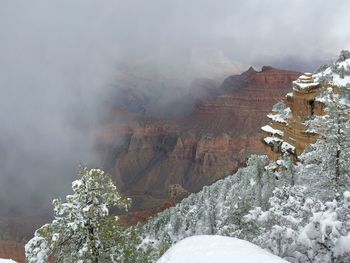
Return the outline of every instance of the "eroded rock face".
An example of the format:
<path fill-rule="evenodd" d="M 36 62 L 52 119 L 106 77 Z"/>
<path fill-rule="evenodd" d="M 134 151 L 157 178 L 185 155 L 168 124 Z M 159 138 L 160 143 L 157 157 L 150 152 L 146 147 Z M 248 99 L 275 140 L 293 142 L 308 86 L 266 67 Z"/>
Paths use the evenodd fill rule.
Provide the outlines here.
<path fill-rule="evenodd" d="M 267 126 L 262 127 L 262 140 L 265 145 L 267 156 L 272 160 L 278 160 L 286 152 L 292 155 L 296 161 L 298 158 L 309 145 L 315 143 L 318 138 L 318 134 L 309 132 L 306 132 L 306 126 L 305 121 L 313 116 L 319 116 L 324 114 L 324 105 L 320 101 L 316 100 L 316 96 L 326 88 L 314 80 L 311 73 L 305 73 L 305 75 L 300 76 L 298 80 L 293 83 L 293 92 L 287 94 L 285 109 L 274 106 L 271 114 L 269 114 L 271 121 Z M 289 114 L 282 114 L 288 110 Z"/>
<path fill-rule="evenodd" d="M 240 75 L 230 77 L 226 79 L 216 93 L 215 97 L 200 103 L 196 106 L 192 114 L 185 118 L 167 121 L 140 117 L 123 123 L 118 122 L 118 128 L 109 128 L 108 132 L 102 130 L 98 141 L 103 141 L 104 149 L 108 148 L 105 166 L 115 177 L 121 190 L 135 200 L 134 209 L 139 210 L 159 206 L 168 199 L 169 187 L 176 185 L 182 186 L 185 191 L 192 192 L 198 191 L 204 186 L 233 173 L 244 164 L 247 157 L 253 153 L 263 153 L 264 149 L 260 139 L 260 127 L 267 122 L 267 114 L 275 103 L 283 98 L 284 94 L 290 90 L 292 81 L 298 78 L 300 73 L 264 67 L 261 72 L 257 72 L 252 68 Z M 114 143 L 122 138 L 123 143 Z"/>

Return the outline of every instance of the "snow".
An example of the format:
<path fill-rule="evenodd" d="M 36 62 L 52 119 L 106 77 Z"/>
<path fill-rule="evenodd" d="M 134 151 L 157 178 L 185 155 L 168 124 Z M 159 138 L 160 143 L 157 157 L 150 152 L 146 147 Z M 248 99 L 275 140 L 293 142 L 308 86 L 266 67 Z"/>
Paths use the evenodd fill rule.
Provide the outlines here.
<path fill-rule="evenodd" d="M 350 191 L 345 191 L 343 195 L 344 197 L 344 199 L 349 200 L 350 200 Z"/>
<path fill-rule="evenodd" d="M 273 143 L 271 144 L 283 142 L 283 140 L 279 138 L 273 137 L 266 137 L 265 139 L 264 137 L 264 142 L 268 144 L 270 144 Z"/>
<path fill-rule="evenodd" d="M 285 162 L 286 161 L 280 159 L 276 161 L 276 164 L 280 166 L 284 166 Z"/>
<path fill-rule="evenodd" d="M 275 129 L 268 125 L 266 125 L 261 128 L 261 129 L 266 132 L 270 133 L 274 135 L 277 134 L 275 135 L 283 136 L 284 134 L 283 132 L 277 129 Z"/>
<path fill-rule="evenodd" d="M 83 183 L 82 180 L 76 180 L 72 182 L 72 187 L 73 189 L 77 189 L 80 188 Z"/>
<path fill-rule="evenodd" d="M 350 236 L 342 236 L 344 237 L 340 237 L 337 242 L 335 248 L 335 254 L 336 256 L 345 254 L 350 252 Z"/>
<path fill-rule="evenodd" d="M 16 263 L 16 262 L 10 259 L 6 259 L 0 258 L 0 263 Z"/>
<path fill-rule="evenodd" d="M 287 151 L 292 152 L 294 153 L 295 151 L 295 147 L 292 145 L 286 142 L 283 142 L 281 146 L 282 151 L 287 152 Z"/>
<path fill-rule="evenodd" d="M 346 59 L 346 60 L 339 62 L 338 62 L 327 68 L 325 70 L 314 75 L 313 76 L 316 80 L 321 79 L 326 76 L 329 80 L 328 83 L 332 85 L 335 85 L 341 87 L 347 87 L 350 83 L 350 76 L 345 74 L 343 79 L 339 74 L 339 69 L 343 68 L 345 70 L 349 70 L 350 68 L 350 59 Z"/>
<path fill-rule="evenodd" d="M 319 94 L 315 97 L 315 101 L 317 101 L 325 104 L 328 100 L 327 97 L 328 96 L 323 93 L 321 93 Z"/>
<path fill-rule="evenodd" d="M 278 257 L 247 241 L 235 238 L 219 236 L 200 235 L 202 236 L 194 236 L 184 239 L 169 249 L 156 263 L 211 263 L 215 262 L 220 263 L 285 263 L 288 262 Z"/>
<path fill-rule="evenodd" d="M 285 119 L 278 114 L 268 114 L 267 117 L 276 122 L 283 123 L 287 123 Z"/>
<path fill-rule="evenodd" d="M 291 114 L 291 110 L 289 107 L 285 109 L 280 111 L 276 114 L 273 114 L 271 113 L 266 116 L 271 119 L 273 121 L 286 124 L 287 123 L 286 119 L 290 118 Z"/>
<path fill-rule="evenodd" d="M 300 83 L 296 81 L 292 81 L 294 82 L 292 83 L 296 85 L 293 87 L 296 87 L 302 90 L 307 89 L 308 89 L 318 86 L 319 84 L 318 82 L 306 83 Z"/>
<path fill-rule="evenodd" d="M 313 78 L 311 73 L 305 73 L 305 74 L 300 76 L 296 81 L 293 81 L 293 89 L 302 90 L 306 89 L 310 89 L 318 86 L 319 84 L 318 82 L 314 81 L 314 78 Z"/>
<path fill-rule="evenodd" d="M 350 58 L 349 58 L 345 60 L 337 63 L 339 66 L 340 67 L 348 68 L 350 65 Z"/>
<path fill-rule="evenodd" d="M 334 85 L 338 86 L 345 87 L 350 83 L 350 76 L 346 76 L 343 78 L 339 78 L 341 77 L 337 74 L 333 74 L 333 81 L 332 81 Z"/>
<path fill-rule="evenodd" d="M 348 98 L 341 98 L 339 101 L 340 104 L 345 106 L 350 107 L 350 99 Z"/>

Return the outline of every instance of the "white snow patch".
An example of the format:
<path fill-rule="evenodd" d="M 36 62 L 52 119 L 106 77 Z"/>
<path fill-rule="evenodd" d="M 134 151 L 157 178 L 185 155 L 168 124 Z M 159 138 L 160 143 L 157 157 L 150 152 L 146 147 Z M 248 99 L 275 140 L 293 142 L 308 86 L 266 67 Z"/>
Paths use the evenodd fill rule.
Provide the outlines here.
<path fill-rule="evenodd" d="M 281 131 L 277 129 L 275 129 L 268 125 L 266 125 L 264 126 L 260 129 L 271 134 L 276 135 L 282 136 L 284 135 L 283 131 Z"/>
<path fill-rule="evenodd" d="M 334 85 L 338 86 L 345 87 L 350 83 L 350 76 L 346 76 L 343 78 L 342 78 L 337 74 L 333 74 L 333 81 L 332 81 Z"/>
<path fill-rule="evenodd" d="M 77 189 L 83 184 L 82 180 L 76 180 L 72 182 L 72 187 L 73 189 Z"/>
<path fill-rule="evenodd" d="M 350 107 L 350 102 L 349 98 L 341 98 L 339 101 L 340 104 L 345 106 Z"/>
<path fill-rule="evenodd" d="M 288 151 L 294 153 L 295 151 L 295 147 L 292 145 L 286 142 L 283 142 L 281 146 L 282 151 L 286 152 Z"/>
<path fill-rule="evenodd" d="M 255 180 L 251 179 L 250 180 L 250 185 L 253 186 L 256 184 Z"/>
<path fill-rule="evenodd" d="M 280 159 L 276 161 L 276 164 L 280 166 L 281 166 L 285 165 L 285 161 Z"/>
<path fill-rule="evenodd" d="M 345 70 L 349 71 L 350 67 L 350 59 L 346 59 L 345 61 L 339 62 L 338 62 L 327 68 L 323 71 L 313 75 L 314 79 L 318 80 L 325 77 L 329 79 L 328 83 L 332 85 L 334 85 L 342 87 L 348 87 L 349 84 L 350 86 L 350 76 L 348 75 L 344 75 L 342 79 L 340 75 L 339 76 L 339 71 L 342 67 Z M 338 67 L 335 70 L 334 67 Z"/>
<path fill-rule="evenodd" d="M 167 251 L 157 262 L 158 263 L 221 263 L 285 263 L 288 262 L 278 257 L 247 241 L 235 238 L 220 236 L 214 236 L 202 235 L 200 236 L 193 236 L 185 239 L 176 244 Z"/>
<path fill-rule="evenodd" d="M 15 263 L 17 262 L 10 259 L 6 259 L 0 258 L 0 263 Z"/>
<path fill-rule="evenodd" d="M 294 86 L 295 85 L 294 87 L 298 87 L 297 88 L 302 90 L 311 88 L 319 85 L 319 83 L 318 82 L 306 83 L 300 83 L 296 81 L 293 81 Z"/>
<path fill-rule="evenodd" d="M 282 115 L 276 114 L 268 114 L 267 117 L 276 122 L 283 123 L 287 123 L 285 119 L 280 116 Z"/>
<path fill-rule="evenodd" d="M 265 143 L 269 144 L 273 144 L 283 142 L 283 140 L 279 138 L 273 137 L 267 137 L 265 138 L 264 139 Z"/>
<path fill-rule="evenodd" d="M 337 240 L 335 248 L 335 256 L 344 255 L 342 254 L 349 253 L 350 251 L 350 236 L 345 236 L 341 237 Z"/>
<path fill-rule="evenodd" d="M 286 124 L 287 122 L 286 118 L 287 119 L 289 119 L 291 116 L 291 110 L 289 107 L 281 111 L 277 114 L 273 114 L 271 113 L 266 116 L 271 119 L 273 121 Z"/>
<path fill-rule="evenodd" d="M 293 89 L 301 90 L 308 89 L 312 88 L 319 85 L 319 83 L 315 81 L 314 80 L 311 73 L 304 73 L 304 75 L 302 75 L 295 81 L 293 81 Z"/>

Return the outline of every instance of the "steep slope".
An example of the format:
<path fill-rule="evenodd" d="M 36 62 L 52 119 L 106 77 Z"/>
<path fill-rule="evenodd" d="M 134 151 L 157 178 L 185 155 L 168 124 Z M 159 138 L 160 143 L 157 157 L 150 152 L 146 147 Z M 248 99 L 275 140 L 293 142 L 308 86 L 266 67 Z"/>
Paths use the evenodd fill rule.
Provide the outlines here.
<path fill-rule="evenodd" d="M 152 119 L 143 117 L 132 121 L 127 125 L 118 123 L 116 130 L 124 129 L 123 143 L 117 144 L 114 139 L 105 140 L 105 136 L 100 136 L 100 141 L 103 141 L 104 149 L 109 149 L 104 167 L 114 175 L 122 191 L 135 199 L 134 209 L 143 209 L 158 206 L 170 197 L 170 191 L 173 197 L 181 199 L 189 192 L 197 192 L 204 186 L 212 183 L 237 170 L 251 153 L 263 153 L 263 147 L 260 142 L 259 129 L 263 124 L 267 122 L 266 115 L 274 104 L 290 89 L 292 81 L 296 79 L 300 74 L 296 72 L 287 71 L 264 67 L 261 72 L 257 72 L 252 68 L 240 75 L 231 76 L 225 80 L 212 99 L 204 101 L 198 104 L 191 115 L 185 118 L 168 121 Z M 111 132 L 111 138 L 121 138 Z"/>
<path fill-rule="evenodd" d="M 316 99 L 325 103 L 327 115 L 313 118 L 311 128 L 316 128 L 320 138 L 300 155 L 300 161 L 294 159 L 287 152 L 276 161 L 270 160 L 265 156 L 251 156 L 248 161 L 246 167 L 239 169 L 237 173 L 204 188 L 198 193 L 192 194 L 175 206 L 166 210 L 149 220 L 143 227 L 148 240 L 155 244 L 168 247 L 186 237 L 197 235 L 224 235 L 241 238 L 250 241 L 291 262 L 350 262 L 350 228 L 349 224 L 350 206 L 349 150 L 350 120 L 349 122 L 350 102 L 350 94 L 347 88 L 328 83 L 323 91 L 319 89 Z M 310 74 L 300 78 L 296 83 L 302 87 L 314 86 Z M 264 127 L 263 131 L 279 134 L 279 130 Z M 299 119 L 300 115 L 291 115 L 291 119 Z M 155 257 L 159 257 L 161 253 L 155 251 Z M 281 116 L 273 115 L 277 118 L 282 120 Z M 302 78 L 309 81 L 301 82 Z"/>

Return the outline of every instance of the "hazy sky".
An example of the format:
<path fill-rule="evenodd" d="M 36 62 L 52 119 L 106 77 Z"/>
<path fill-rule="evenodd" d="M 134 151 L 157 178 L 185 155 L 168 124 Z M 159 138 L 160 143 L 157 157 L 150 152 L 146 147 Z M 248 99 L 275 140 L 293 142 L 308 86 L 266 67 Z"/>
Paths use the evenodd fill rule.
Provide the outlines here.
<path fill-rule="evenodd" d="M 94 159 L 91 153 L 91 144 L 97 112 L 101 99 L 114 79 L 116 61 L 125 61 L 138 63 L 144 61 L 164 61 L 175 68 L 184 66 L 176 60 L 177 54 L 187 57 L 193 48 L 213 48 L 221 50 L 230 59 L 245 65 L 260 66 L 264 64 L 310 71 L 320 62 L 334 59 L 339 50 L 350 48 L 350 2 L 343 0 L 322 1 L 318 0 L 303 1 L 265 0 L 127 0 L 50 0 L 0 0 L 0 210 L 5 207 L 13 209 L 22 202 L 26 204 L 32 202 L 47 203 L 46 194 L 57 195 L 69 188 L 73 169 L 79 161 L 91 163 Z"/>

